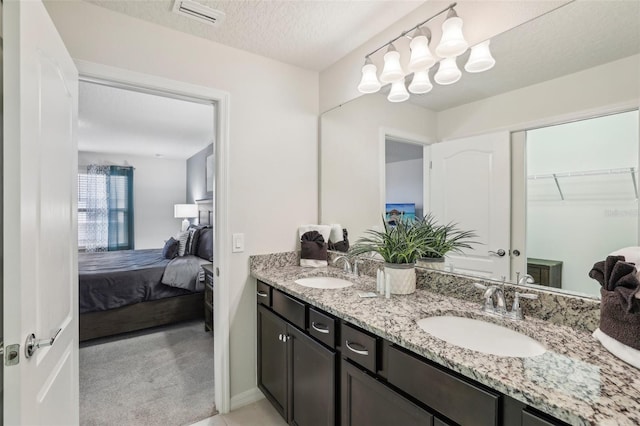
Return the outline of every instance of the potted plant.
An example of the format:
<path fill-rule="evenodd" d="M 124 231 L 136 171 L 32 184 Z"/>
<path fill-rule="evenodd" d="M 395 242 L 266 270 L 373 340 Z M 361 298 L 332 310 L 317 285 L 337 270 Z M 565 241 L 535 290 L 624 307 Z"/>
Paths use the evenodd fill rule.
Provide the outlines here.
<path fill-rule="evenodd" d="M 391 293 L 396 294 L 409 294 L 414 292 L 416 287 L 415 264 L 416 260 L 425 254 L 428 242 L 424 237 L 424 229 L 417 225 L 419 221 L 409 220 L 400 220 L 393 226 L 388 224 L 383 218 L 383 231 L 371 230 L 365 231 L 365 235 L 357 241 L 350 249 L 350 254 L 357 255 L 371 253 L 377 253 L 384 259 L 385 263 L 384 267 L 385 275 L 390 277 Z"/>
<path fill-rule="evenodd" d="M 446 224 L 438 224 L 432 213 L 429 213 L 421 219 L 417 220 L 414 225 L 418 230 L 424 240 L 423 251 L 422 255 L 418 259 L 420 264 L 435 269 L 444 269 L 444 263 L 445 255 L 451 252 L 458 253 L 462 253 L 464 249 L 468 249 L 472 248 L 471 244 L 477 243 L 471 239 L 478 236 L 472 231 L 464 231 L 457 228 L 457 224 L 453 222 Z"/>

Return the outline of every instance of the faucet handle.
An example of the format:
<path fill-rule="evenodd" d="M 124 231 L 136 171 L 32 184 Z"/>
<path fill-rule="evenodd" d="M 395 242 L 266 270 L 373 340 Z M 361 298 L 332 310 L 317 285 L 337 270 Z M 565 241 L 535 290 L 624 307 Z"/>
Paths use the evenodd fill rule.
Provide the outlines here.
<path fill-rule="evenodd" d="M 487 286 L 482 284 L 478 282 L 476 282 L 472 285 L 478 289 L 482 290 L 486 290 L 488 288 Z"/>
<path fill-rule="evenodd" d="M 355 258 L 353 264 L 353 268 L 352 273 L 357 276 L 359 276 L 359 270 L 358 265 L 363 263 L 364 261 L 363 259 Z"/>
<path fill-rule="evenodd" d="M 511 312 L 510 315 L 513 319 L 520 320 L 524 319 L 524 314 L 523 316 L 522 310 L 520 306 L 520 298 L 524 299 L 535 300 L 539 298 L 539 296 L 535 294 L 529 293 L 521 293 L 516 291 L 515 294 Z"/>

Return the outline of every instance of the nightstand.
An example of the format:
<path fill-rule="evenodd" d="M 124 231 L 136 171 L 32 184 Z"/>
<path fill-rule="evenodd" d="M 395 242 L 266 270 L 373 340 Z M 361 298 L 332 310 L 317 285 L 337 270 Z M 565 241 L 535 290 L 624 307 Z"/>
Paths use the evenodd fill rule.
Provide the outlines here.
<path fill-rule="evenodd" d="M 214 272 L 212 264 L 206 264 L 202 266 L 205 276 L 204 303 L 205 331 L 213 331 L 213 294 Z"/>

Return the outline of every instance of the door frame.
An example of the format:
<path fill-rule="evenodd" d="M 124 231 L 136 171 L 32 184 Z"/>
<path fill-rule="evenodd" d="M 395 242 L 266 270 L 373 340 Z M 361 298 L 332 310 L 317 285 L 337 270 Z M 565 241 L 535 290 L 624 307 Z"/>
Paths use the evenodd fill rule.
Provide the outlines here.
<path fill-rule="evenodd" d="M 214 263 L 216 267 L 216 284 L 214 288 L 214 380 L 216 409 L 222 414 L 230 411 L 230 385 L 229 340 L 230 326 L 229 309 L 231 305 L 229 285 L 219 285 L 229 281 L 230 259 L 226 250 L 218 249 L 231 246 L 229 227 L 229 158 L 230 96 L 228 92 L 209 87 L 195 85 L 154 75 L 137 72 L 82 60 L 74 59 L 79 73 L 80 80 L 91 81 L 92 79 L 154 92 L 163 92 L 171 96 L 195 99 L 215 103 L 215 127 L 216 141 L 214 145 L 215 165 L 214 179 L 215 191 L 214 246 Z"/>
<path fill-rule="evenodd" d="M 380 127 L 379 132 L 378 143 L 379 153 L 378 157 L 379 161 L 379 198 L 380 214 L 383 218 L 385 214 L 386 198 L 386 143 L 387 139 L 392 139 L 399 142 L 410 144 L 423 146 L 423 214 L 430 210 L 430 198 L 429 194 L 430 184 L 430 145 L 435 142 L 433 138 L 422 135 L 388 127 Z"/>

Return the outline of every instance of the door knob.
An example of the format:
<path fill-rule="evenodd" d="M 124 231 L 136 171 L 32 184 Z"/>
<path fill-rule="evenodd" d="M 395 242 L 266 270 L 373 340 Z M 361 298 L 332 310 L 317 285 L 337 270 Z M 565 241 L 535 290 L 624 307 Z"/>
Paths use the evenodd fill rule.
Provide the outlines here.
<path fill-rule="evenodd" d="M 27 359 L 33 356 L 37 349 L 43 347 L 52 346 L 55 340 L 61 331 L 61 328 L 49 339 L 36 340 L 36 336 L 33 333 L 27 336 L 25 343 L 25 355 Z"/>
<path fill-rule="evenodd" d="M 498 249 L 497 251 L 489 251 L 488 253 L 491 255 L 501 257 L 505 256 L 506 252 L 506 251 L 502 249 Z"/>

